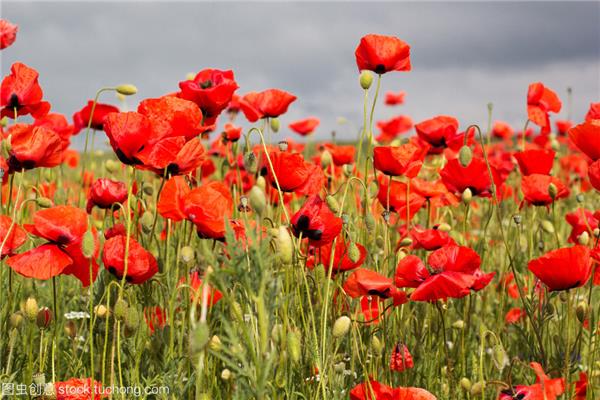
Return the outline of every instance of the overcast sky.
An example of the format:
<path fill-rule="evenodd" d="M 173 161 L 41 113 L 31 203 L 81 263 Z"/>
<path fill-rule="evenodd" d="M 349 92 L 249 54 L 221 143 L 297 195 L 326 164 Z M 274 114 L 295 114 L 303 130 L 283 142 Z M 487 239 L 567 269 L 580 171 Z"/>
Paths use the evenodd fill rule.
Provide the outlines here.
<path fill-rule="evenodd" d="M 396 35 L 411 45 L 412 72 L 385 74 L 382 90 L 407 91 L 406 104 L 396 108 L 378 107 L 376 119 L 385 119 L 397 114 L 409 114 L 416 122 L 440 114 L 456 115 L 463 127 L 473 122 L 482 123 L 486 120 L 486 103 L 494 102 L 494 118 L 504 120 L 520 129 L 525 121 L 525 100 L 528 83 L 539 81 L 556 90 L 564 101 L 562 119 L 566 116 L 566 87 L 573 87 L 573 120 L 581 121 L 591 101 L 600 101 L 600 2 L 470 3 L 445 2 L 433 3 L 275 3 L 137 2 L 17 2 L 2 0 L 1 16 L 19 25 L 18 42 L 1 53 L 2 75 L 6 75 L 13 61 L 21 61 L 39 70 L 41 86 L 54 111 L 70 115 L 85 104 L 100 87 L 128 82 L 138 85 L 139 94 L 129 102 L 133 108 L 141 98 L 158 96 L 178 89 L 178 83 L 189 73 L 210 67 L 234 70 L 241 93 L 275 87 L 290 91 L 299 97 L 282 120 L 282 126 L 295 119 L 313 115 L 322 119 L 318 137 L 326 137 L 333 128 L 345 139 L 353 139 L 362 118 L 362 96 L 353 52 L 361 37 L 369 33 Z M 336 126 L 336 118 L 344 116 L 356 125 Z M 117 103 L 113 94 L 104 94 L 101 101 Z"/>

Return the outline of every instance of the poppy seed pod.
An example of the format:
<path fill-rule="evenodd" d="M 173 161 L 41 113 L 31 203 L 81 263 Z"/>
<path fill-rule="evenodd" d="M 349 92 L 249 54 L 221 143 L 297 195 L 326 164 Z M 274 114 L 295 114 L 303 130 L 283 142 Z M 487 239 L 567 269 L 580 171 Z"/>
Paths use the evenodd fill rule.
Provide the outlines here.
<path fill-rule="evenodd" d="M 468 204 L 471 202 L 473 194 L 472 193 L 471 189 L 467 188 L 462 192 L 462 196 L 461 196 L 463 204 Z"/>
<path fill-rule="evenodd" d="M 346 316 L 340 316 L 335 322 L 333 326 L 333 335 L 335 338 L 339 338 L 345 336 L 348 332 L 350 328 L 351 322 L 350 318 Z"/>
<path fill-rule="evenodd" d="M 280 127 L 280 123 L 278 118 L 271 118 L 270 121 L 270 127 L 272 131 L 276 133 L 278 132 Z"/>
<path fill-rule="evenodd" d="M 289 356 L 293 363 L 299 362 L 301 357 L 301 343 L 299 335 L 296 331 L 289 331 L 287 335 L 287 348 Z"/>
<path fill-rule="evenodd" d="M 587 319 L 588 313 L 589 308 L 587 303 L 585 301 L 581 301 L 577 304 L 576 309 L 576 315 L 578 320 L 582 323 Z"/>
<path fill-rule="evenodd" d="M 115 89 L 118 93 L 122 95 L 127 96 L 133 95 L 137 93 L 137 87 L 131 84 L 124 84 L 117 86 Z"/>
<path fill-rule="evenodd" d="M 465 146 L 462 146 L 459 152 L 459 160 L 461 165 L 466 168 L 471 163 L 473 156 L 471 148 L 469 146 L 463 145 Z"/>
<path fill-rule="evenodd" d="M 53 317 L 52 311 L 46 307 L 42 307 L 38 312 L 36 319 L 36 323 L 38 327 L 39 328 L 43 330 L 49 327 L 52 321 Z"/>
<path fill-rule="evenodd" d="M 33 321 L 37 318 L 38 310 L 39 312 L 38 304 L 35 298 L 29 297 L 26 301 L 24 307 L 25 314 L 29 320 Z"/>
<path fill-rule="evenodd" d="M 362 89 L 367 90 L 371 87 L 373 81 L 373 77 L 372 73 L 367 70 L 363 70 L 360 75 L 359 81 L 362 88 Z"/>
<path fill-rule="evenodd" d="M 39 197 L 37 198 L 36 199 L 36 203 L 39 207 L 44 208 L 49 208 L 53 206 L 53 204 L 51 200 L 49 198 L 45 197 Z"/>

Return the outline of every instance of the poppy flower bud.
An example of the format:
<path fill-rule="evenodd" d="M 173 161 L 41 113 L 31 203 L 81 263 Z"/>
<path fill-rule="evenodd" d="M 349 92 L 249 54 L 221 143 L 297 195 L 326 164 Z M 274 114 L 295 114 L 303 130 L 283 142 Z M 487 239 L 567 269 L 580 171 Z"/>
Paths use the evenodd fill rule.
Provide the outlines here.
<path fill-rule="evenodd" d="M 578 239 L 578 243 L 585 246 L 588 245 L 590 238 L 589 233 L 586 231 L 585 231 L 579 235 L 577 239 Z"/>
<path fill-rule="evenodd" d="M 130 329 L 130 330 L 135 331 L 139 325 L 140 319 L 139 314 L 135 307 L 129 307 L 126 314 L 125 319 L 125 326 Z"/>
<path fill-rule="evenodd" d="M 221 349 L 222 345 L 222 343 L 220 339 L 217 335 L 213 335 L 209 342 L 209 349 L 215 352 L 219 351 Z"/>
<path fill-rule="evenodd" d="M 38 327 L 39 328 L 43 330 L 49 327 L 52 321 L 53 317 L 53 315 L 51 311 L 46 307 L 42 307 L 38 312 L 36 319 L 36 323 Z"/>
<path fill-rule="evenodd" d="M 103 319 L 107 316 L 108 312 L 108 311 L 107 307 L 101 304 L 94 307 L 94 312 L 97 317 Z"/>
<path fill-rule="evenodd" d="M 460 379 L 460 385 L 463 390 L 468 392 L 469 391 L 470 391 L 472 385 L 470 380 L 468 378 L 464 377 Z"/>
<path fill-rule="evenodd" d="M 194 79 L 196 75 L 196 73 L 190 72 L 186 74 L 185 77 L 186 80 L 194 80 Z"/>
<path fill-rule="evenodd" d="M 38 304 L 35 298 L 29 297 L 26 301 L 24 307 L 25 314 L 29 320 L 33 321 L 37 318 L 38 310 L 39 312 Z"/>
<path fill-rule="evenodd" d="M 293 363 L 299 362 L 301 357 L 301 343 L 299 335 L 296 331 L 289 331 L 287 335 L 287 347 L 288 353 Z"/>
<path fill-rule="evenodd" d="M 360 251 L 358 247 L 355 242 L 350 242 L 349 246 L 348 247 L 348 257 L 353 263 L 357 263 L 359 261 L 360 257 Z"/>
<path fill-rule="evenodd" d="M 383 344 L 377 336 L 373 336 L 371 341 L 371 345 L 373 350 L 376 355 L 381 355 L 384 347 Z"/>
<path fill-rule="evenodd" d="M 245 170 L 252 174 L 256 173 L 257 164 L 256 157 L 254 153 L 253 152 L 249 152 L 244 155 L 243 163 L 244 165 Z"/>
<path fill-rule="evenodd" d="M 137 87 L 131 84 L 123 84 L 121 85 L 120 85 L 115 88 L 117 92 L 118 93 L 122 95 L 127 96 L 133 95 L 137 93 Z"/>
<path fill-rule="evenodd" d="M 53 203 L 49 198 L 45 197 L 40 197 L 36 198 L 36 203 L 39 207 L 44 208 L 49 208 L 53 206 Z"/>
<path fill-rule="evenodd" d="M 550 143 L 552 150 L 557 151 L 560 149 L 560 145 L 559 141 L 555 138 L 552 138 L 550 142 Z"/>
<path fill-rule="evenodd" d="M 473 157 L 471 148 L 469 146 L 463 145 L 460 150 L 459 153 L 459 158 L 458 156 L 461 165 L 465 168 L 471 163 Z"/>
<path fill-rule="evenodd" d="M 340 316 L 335 322 L 333 326 L 333 336 L 336 338 L 340 338 L 346 335 L 348 332 L 350 328 L 351 322 L 350 318 L 346 316 Z"/>
<path fill-rule="evenodd" d="M 546 220 L 542 220 L 541 222 L 541 226 L 544 231 L 551 234 L 555 232 L 555 230 L 554 226 L 551 221 Z"/>
<path fill-rule="evenodd" d="M 452 228 L 449 224 L 445 223 L 442 223 L 438 224 L 436 229 L 439 231 L 444 232 L 449 232 L 453 229 Z"/>
<path fill-rule="evenodd" d="M 113 160 L 107 160 L 104 165 L 106 170 L 110 173 L 114 173 L 118 171 L 119 169 L 119 164 L 117 161 Z"/>
<path fill-rule="evenodd" d="M 597 238 L 600 237 L 600 228 L 595 228 L 593 231 L 594 238 L 595 237 Z"/>
<path fill-rule="evenodd" d="M 191 332 L 189 338 L 189 347 L 190 353 L 194 358 L 205 348 L 208 343 L 210 339 L 209 334 L 209 329 L 206 323 L 199 323 Z"/>
<path fill-rule="evenodd" d="M 280 127 L 280 123 L 278 118 L 271 118 L 270 121 L 270 127 L 272 131 L 276 133 L 278 132 Z"/>
<path fill-rule="evenodd" d="M 548 193 L 550 197 L 554 200 L 556 197 L 558 193 L 558 190 L 555 184 L 554 183 L 550 183 L 548 187 Z"/>
<path fill-rule="evenodd" d="M 192 247 L 190 246 L 184 246 L 181 250 L 180 256 L 182 261 L 186 263 L 190 263 L 194 261 L 195 257 L 195 253 Z"/>
<path fill-rule="evenodd" d="M 464 328 L 464 326 L 465 324 L 463 320 L 456 320 L 452 325 L 453 328 L 459 330 L 465 329 Z"/>
<path fill-rule="evenodd" d="M 77 328 L 75 323 L 71 320 L 68 320 L 64 327 L 64 331 L 66 335 L 72 339 L 76 337 L 77 333 Z"/>
<path fill-rule="evenodd" d="M 9 321 L 11 329 L 12 328 L 19 328 L 23 322 L 24 318 L 23 319 L 23 314 L 20 312 L 16 312 L 12 314 L 11 315 Z"/>
<path fill-rule="evenodd" d="M 281 324 L 274 324 L 271 331 L 271 337 L 274 342 L 279 343 L 284 339 L 286 338 L 282 336 L 283 329 Z"/>
<path fill-rule="evenodd" d="M 462 196 L 462 201 L 464 204 L 468 204 L 471 202 L 472 198 L 472 193 L 471 189 L 467 188 L 463 191 L 461 198 Z"/>
<path fill-rule="evenodd" d="M 375 227 L 375 220 L 372 214 L 371 213 L 367 213 L 365 216 L 365 225 L 368 231 L 373 231 L 373 230 Z"/>
<path fill-rule="evenodd" d="M 146 233 L 150 233 L 154 224 L 154 217 L 153 213 L 149 211 L 145 211 L 142 215 L 140 219 L 140 223 L 145 234 Z"/>
<path fill-rule="evenodd" d="M 375 240 L 376 245 L 380 248 L 383 248 L 385 244 L 384 238 L 380 235 L 378 235 Z"/>
<path fill-rule="evenodd" d="M 93 234 L 91 230 L 88 229 L 84 234 L 82 240 L 81 244 L 82 254 L 87 258 L 91 258 L 94 256 L 95 248 L 95 239 Z"/>
<path fill-rule="evenodd" d="M 344 175 L 349 178 L 350 177 L 353 175 L 353 168 L 351 164 L 344 164 L 342 168 Z"/>
<path fill-rule="evenodd" d="M 327 169 L 331 164 L 333 160 L 332 161 L 332 156 L 330 152 L 328 150 L 324 150 L 321 154 L 320 160 L 322 169 Z"/>
<path fill-rule="evenodd" d="M 367 70 L 363 70 L 360 75 L 359 81 L 362 88 L 362 89 L 367 90 L 371 87 L 373 80 L 373 75 Z"/>
<path fill-rule="evenodd" d="M 284 226 L 280 226 L 278 230 L 276 240 L 276 244 L 277 254 L 279 259 L 283 265 L 288 265 L 292 263 L 293 253 L 293 244 L 291 236 L 288 229 Z"/>
<path fill-rule="evenodd" d="M 470 392 L 471 396 L 477 396 L 481 394 L 485 388 L 486 384 L 485 385 L 485 381 L 479 381 L 472 385 Z"/>
<path fill-rule="evenodd" d="M 582 193 L 578 193 L 576 196 L 576 201 L 579 203 L 583 203 L 585 199 L 583 194 Z"/>
<path fill-rule="evenodd" d="M 331 195 L 327 195 L 325 199 L 328 206 L 332 212 L 336 214 L 339 213 L 339 204 L 337 200 L 332 196 Z"/>
<path fill-rule="evenodd" d="M 403 239 L 402 239 L 399 244 L 402 247 L 407 247 L 412 245 L 413 244 L 413 240 L 411 238 L 407 237 Z"/>
<path fill-rule="evenodd" d="M 588 313 L 589 308 L 587 303 L 585 301 L 581 301 L 577 304 L 576 309 L 576 315 L 578 320 L 582 323 L 586 320 Z"/>
<path fill-rule="evenodd" d="M 509 365 L 509 359 L 502 345 L 498 343 L 493 348 L 492 355 L 492 359 L 494 363 L 494 364 L 499 371 L 502 371 L 505 367 Z"/>
<path fill-rule="evenodd" d="M 128 305 L 126 301 L 122 299 L 118 299 L 116 303 L 115 302 L 114 311 L 115 316 L 118 320 L 122 320 L 126 317 L 128 306 Z"/>
<path fill-rule="evenodd" d="M 221 375 L 221 379 L 225 380 L 226 381 L 230 379 L 232 375 L 231 371 L 228 369 L 226 368 L 222 370 Z"/>
<path fill-rule="evenodd" d="M 266 196 L 264 190 L 256 185 L 254 185 L 248 194 L 249 203 L 253 210 L 254 210 L 260 215 L 262 215 L 266 207 Z"/>

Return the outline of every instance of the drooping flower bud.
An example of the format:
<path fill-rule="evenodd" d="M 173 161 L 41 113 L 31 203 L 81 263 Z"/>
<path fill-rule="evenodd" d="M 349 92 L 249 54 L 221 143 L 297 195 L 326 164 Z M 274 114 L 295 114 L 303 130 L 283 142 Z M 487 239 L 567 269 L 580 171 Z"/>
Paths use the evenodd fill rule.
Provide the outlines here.
<path fill-rule="evenodd" d="M 39 207 L 44 208 L 49 208 L 53 206 L 53 202 L 48 198 L 46 197 L 37 197 L 36 199 L 36 203 Z"/>
<path fill-rule="evenodd" d="M 244 161 L 243 159 L 244 169 L 247 171 L 251 174 L 255 174 L 257 166 L 257 162 L 256 157 L 254 153 L 250 151 L 244 155 Z"/>
<path fill-rule="evenodd" d="M 23 315 L 23 314 L 19 311 L 12 314 L 11 315 L 9 321 L 11 329 L 12 328 L 16 328 L 20 327 L 24 320 Z"/>
<path fill-rule="evenodd" d="M 280 226 L 277 232 L 276 241 L 277 256 L 283 265 L 289 265 L 292 263 L 293 255 L 293 245 L 292 238 L 287 227 L 283 226 Z"/>
<path fill-rule="evenodd" d="M 97 317 L 103 319 L 107 316 L 108 312 L 108 311 L 107 307 L 102 304 L 100 304 L 94 307 L 94 312 Z"/>
<path fill-rule="evenodd" d="M 123 320 L 126 316 L 128 308 L 128 305 L 126 301 L 122 299 L 118 299 L 116 303 L 115 302 L 114 311 L 115 317 L 119 320 Z"/>
<path fill-rule="evenodd" d="M 127 96 L 133 95 L 137 93 L 137 87 L 131 84 L 122 84 L 116 87 L 116 89 L 117 93 Z"/>
<path fill-rule="evenodd" d="M 540 224 L 541 224 L 542 229 L 546 232 L 551 234 L 555 232 L 555 229 L 553 223 L 548 220 L 542 220 Z"/>
<path fill-rule="evenodd" d="M 348 258 L 354 263 L 358 262 L 360 258 L 360 251 L 358 247 L 355 242 L 350 242 L 348 246 Z"/>
<path fill-rule="evenodd" d="M 587 303 L 585 301 L 581 301 L 577 304 L 576 309 L 576 315 L 579 322 L 583 323 L 586 319 L 588 315 L 589 308 Z"/>
<path fill-rule="evenodd" d="M 327 195 L 325 199 L 327 204 L 329 208 L 333 213 L 338 214 L 339 212 L 339 204 L 337 200 L 333 196 L 329 195 Z"/>
<path fill-rule="evenodd" d="M 486 386 L 485 381 L 478 381 L 472 385 L 470 392 L 471 396 L 477 396 L 481 394 Z"/>
<path fill-rule="evenodd" d="M 548 187 L 548 193 L 550 197 L 554 200 L 556 197 L 558 193 L 558 190 L 555 184 L 554 183 L 550 183 Z"/>
<path fill-rule="evenodd" d="M 458 156 L 460 164 L 465 168 L 471 163 L 473 157 L 472 153 L 472 149 L 469 146 L 463 145 L 460 150 L 459 152 L 459 156 Z"/>
<path fill-rule="evenodd" d="M 95 239 L 93 234 L 91 230 L 89 229 L 84 233 L 81 246 L 82 250 L 82 254 L 87 258 L 91 258 L 94 256 L 95 250 Z"/>
<path fill-rule="evenodd" d="M 472 385 L 470 380 L 468 378 L 464 377 L 460 379 L 460 385 L 463 390 L 468 392 L 469 391 L 470 391 Z"/>

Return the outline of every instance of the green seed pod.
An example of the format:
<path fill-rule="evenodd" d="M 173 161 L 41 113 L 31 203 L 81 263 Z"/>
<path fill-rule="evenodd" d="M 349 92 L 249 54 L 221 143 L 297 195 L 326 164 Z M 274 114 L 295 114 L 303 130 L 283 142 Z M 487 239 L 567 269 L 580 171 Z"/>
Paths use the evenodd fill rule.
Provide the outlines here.
<path fill-rule="evenodd" d="M 127 96 L 133 95 L 137 93 L 137 87 L 131 84 L 121 84 L 115 88 L 117 92 L 118 93 L 122 95 Z"/>
<path fill-rule="evenodd" d="M 91 230 L 87 229 L 83 236 L 81 247 L 83 256 L 87 258 L 92 258 L 94 255 L 96 247 L 95 243 L 95 239 L 93 234 Z"/>
<path fill-rule="evenodd" d="M 578 237 L 578 243 L 581 245 L 587 246 L 589 244 L 590 238 L 589 234 L 587 231 L 583 231 Z"/>
<path fill-rule="evenodd" d="M 14 313 L 10 315 L 9 323 L 11 328 L 19 328 L 22 324 L 24 320 L 22 312 L 19 311 Z"/>
<path fill-rule="evenodd" d="M 468 378 L 464 377 L 460 379 L 460 385 L 463 390 L 467 392 L 471 390 L 472 385 L 470 380 Z"/>
<path fill-rule="evenodd" d="M 126 314 L 124 323 L 126 327 L 133 331 L 137 330 L 139 326 L 140 320 L 139 314 L 136 308 L 134 307 L 129 307 Z"/>
<path fill-rule="evenodd" d="M 548 193 L 552 199 L 555 199 L 558 193 L 558 190 L 555 184 L 554 183 L 550 183 L 548 187 Z"/>
<path fill-rule="evenodd" d="M 581 301 L 577 304 L 576 309 L 576 315 L 579 322 L 583 323 L 586 319 L 588 315 L 589 308 L 587 303 L 585 301 Z"/>
<path fill-rule="evenodd" d="M 106 161 L 104 165 L 107 172 L 111 173 L 111 174 L 116 172 L 119 170 L 120 166 L 118 162 L 114 160 L 110 159 Z"/>
<path fill-rule="evenodd" d="M 555 232 L 555 230 L 554 226 L 551 221 L 546 220 L 542 220 L 540 224 L 541 224 L 542 229 L 546 232 L 551 234 Z"/>
<path fill-rule="evenodd" d="M 53 203 L 49 198 L 45 197 L 40 197 L 36 198 L 36 203 L 39 207 L 44 208 L 49 208 L 53 206 Z"/>
<path fill-rule="evenodd" d="M 486 384 L 485 385 L 485 381 L 479 381 L 472 385 L 470 392 L 471 396 L 477 396 L 481 394 L 485 388 Z"/>
<path fill-rule="evenodd" d="M 337 200 L 333 196 L 329 195 L 327 195 L 325 199 L 328 206 L 333 213 L 338 214 L 339 212 L 339 204 Z"/>
<path fill-rule="evenodd" d="M 355 242 L 351 242 L 348 246 L 348 258 L 354 263 L 358 262 L 360 258 L 360 251 L 358 247 Z"/>
<path fill-rule="evenodd" d="M 327 150 L 324 150 L 321 154 L 320 160 L 322 169 L 326 169 L 331 165 L 332 161 L 332 157 L 331 153 Z"/>
<path fill-rule="evenodd" d="M 340 338 L 344 336 L 348 333 L 349 330 L 351 325 L 351 321 L 349 317 L 345 316 L 340 316 L 335 322 L 333 326 L 333 336 L 336 338 Z"/>
<path fill-rule="evenodd" d="M 39 309 L 38 304 L 35 298 L 29 297 L 26 301 L 24 307 L 25 316 L 30 320 L 32 321 L 36 319 Z"/>
<path fill-rule="evenodd" d="M 276 133 L 279 131 L 280 127 L 280 122 L 278 118 L 270 118 L 270 127 L 272 131 Z"/>
<path fill-rule="evenodd" d="M 181 260 L 185 263 L 188 264 L 193 262 L 195 258 L 195 254 L 194 249 L 190 246 L 184 246 L 181 250 L 180 256 Z"/>
<path fill-rule="evenodd" d="M 299 363 L 301 356 L 301 343 L 299 335 L 294 331 L 289 331 L 287 335 L 287 348 L 289 356 L 293 363 Z"/>
<path fill-rule="evenodd" d="M 472 196 L 472 191 L 468 188 L 467 188 L 463 191 L 462 196 L 462 201 L 464 204 L 468 204 L 471 202 L 473 195 Z"/>
<path fill-rule="evenodd" d="M 472 153 L 472 149 L 468 146 L 464 145 L 460 149 L 458 158 L 461 165 L 466 168 L 471 162 L 473 157 Z"/>
<path fill-rule="evenodd" d="M 114 308 L 114 312 L 115 316 L 118 320 L 124 320 L 127 314 L 128 306 L 127 302 L 126 301 L 122 299 L 118 299 L 115 304 Z"/>
<path fill-rule="evenodd" d="M 367 90 L 371 87 L 373 80 L 373 76 L 370 71 L 366 70 L 363 70 L 360 75 L 359 81 L 362 88 L 362 89 Z"/>
<path fill-rule="evenodd" d="M 560 145 L 559 141 L 555 138 L 552 138 L 550 142 L 552 150 L 557 151 L 560 149 Z"/>

